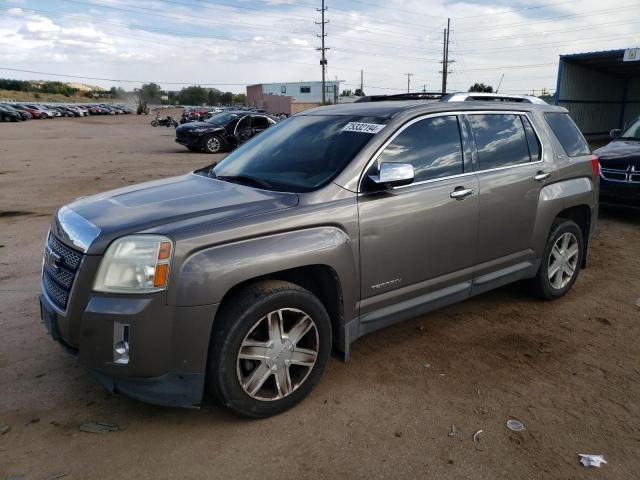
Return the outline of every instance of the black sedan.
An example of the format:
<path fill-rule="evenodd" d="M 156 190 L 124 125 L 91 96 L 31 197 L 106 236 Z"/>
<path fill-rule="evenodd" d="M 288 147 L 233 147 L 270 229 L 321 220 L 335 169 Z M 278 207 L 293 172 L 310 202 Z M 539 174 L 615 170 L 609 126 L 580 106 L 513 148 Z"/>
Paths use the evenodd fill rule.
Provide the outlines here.
<path fill-rule="evenodd" d="M 600 192 L 600 203 L 640 208 L 640 116 L 630 126 L 623 130 L 611 130 L 611 137 L 615 139 L 607 145 L 593 152 L 599 157 L 601 175 Z"/>
<path fill-rule="evenodd" d="M 249 139 L 275 124 L 277 120 L 265 114 L 259 114 L 243 111 L 229 111 L 218 114 L 203 122 L 193 122 L 184 124 L 176 128 L 176 142 L 182 144 L 192 151 L 203 151 L 207 153 L 219 153 L 225 150 L 232 150 Z"/>
<path fill-rule="evenodd" d="M 0 106 L 0 120 L 3 121 L 13 121 L 15 122 L 22 121 L 22 117 L 19 112 L 15 111 L 15 110 Z"/>

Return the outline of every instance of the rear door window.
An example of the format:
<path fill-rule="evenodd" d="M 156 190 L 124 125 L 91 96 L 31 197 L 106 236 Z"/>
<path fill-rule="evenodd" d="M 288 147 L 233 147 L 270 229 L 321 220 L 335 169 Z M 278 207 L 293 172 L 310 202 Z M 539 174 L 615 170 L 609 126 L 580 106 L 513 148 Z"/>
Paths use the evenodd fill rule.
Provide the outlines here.
<path fill-rule="evenodd" d="M 262 130 L 266 129 L 270 125 L 266 117 L 260 116 L 254 116 L 252 119 L 252 127 Z"/>
<path fill-rule="evenodd" d="M 377 158 L 378 165 L 382 163 L 408 163 L 414 167 L 416 182 L 446 177 L 463 173 L 463 157 L 458 119 L 455 115 L 428 118 L 419 121 L 409 126 L 393 139 L 393 140 Z"/>
<path fill-rule="evenodd" d="M 590 154 L 589 147 L 581 133 L 568 114 L 564 113 L 557 113 L 545 113 L 545 119 L 567 155 L 571 157 Z"/>
<path fill-rule="evenodd" d="M 479 161 L 479 170 L 486 170 L 529 163 L 530 159 L 529 148 L 525 131 L 520 115 L 514 114 L 469 114 L 468 118 L 473 130 Z"/>
<path fill-rule="evenodd" d="M 524 126 L 530 154 L 531 161 L 536 161 L 541 160 L 541 145 L 539 140 L 528 118 L 525 115 L 521 116 L 521 120 Z"/>

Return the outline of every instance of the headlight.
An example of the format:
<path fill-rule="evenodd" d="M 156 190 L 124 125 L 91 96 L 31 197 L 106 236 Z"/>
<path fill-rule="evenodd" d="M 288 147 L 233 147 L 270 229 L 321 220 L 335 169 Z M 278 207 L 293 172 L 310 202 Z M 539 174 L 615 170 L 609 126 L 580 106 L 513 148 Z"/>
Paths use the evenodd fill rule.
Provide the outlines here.
<path fill-rule="evenodd" d="M 146 293 L 164 290 L 167 285 L 172 254 L 172 241 L 167 237 L 155 235 L 133 235 L 120 238 L 111 244 L 101 262 L 93 289 L 97 291 L 115 293 Z"/>

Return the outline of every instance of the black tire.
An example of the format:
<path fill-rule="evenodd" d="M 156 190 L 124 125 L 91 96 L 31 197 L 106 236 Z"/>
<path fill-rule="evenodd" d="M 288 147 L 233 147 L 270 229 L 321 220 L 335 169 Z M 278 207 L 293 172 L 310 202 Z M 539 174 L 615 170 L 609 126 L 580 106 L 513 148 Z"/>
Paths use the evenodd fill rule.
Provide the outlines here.
<path fill-rule="evenodd" d="M 152 127 L 158 127 L 158 122 L 156 120 L 152 120 L 150 124 L 151 124 Z"/>
<path fill-rule="evenodd" d="M 300 286 L 285 281 L 263 281 L 242 289 L 225 303 L 216 318 L 210 349 L 207 377 L 209 391 L 219 403 L 238 415 L 253 418 L 261 418 L 276 415 L 296 405 L 308 395 L 318 382 L 324 372 L 330 354 L 332 342 L 331 322 L 323 305 L 316 296 Z M 280 309 L 296 309 L 311 318 L 316 330 L 309 330 L 316 342 L 317 354 L 314 365 L 304 372 L 304 376 L 298 377 L 299 383 L 285 396 L 268 400 L 255 398 L 244 389 L 241 383 L 241 361 L 238 357 L 242 344 L 260 322 L 270 313 Z M 270 381 L 274 385 L 278 378 L 275 373 L 267 373 L 267 380 L 260 384 L 266 387 Z M 294 384 L 292 375 L 289 379 L 290 386 Z M 290 349 L 295 352 L 297 346 Z"/>
<path fill-rule="evenodd" d="M 223 143 L 221 138 L 217 135 L 210 135 L 204 138 L 203 145 L 203 149 L 206 153 L 215 154 L 222 152 Z"/>
<path fill-rule="evenodd" d="M 546 300 L 554 300 L 563 296 L 568 292 L 576 281 L 583 263 L 585 252 L 584 240 L 582 231 L 576 223 L 570 220 L 559 218 L 553 223 L 544 252 L 539 270 L 535 278 L 530 282 L 534 293 L 538 296 Z M 578 252 L 575 258 L 569 261 L 569 270 L 574 265 L 573 272 L 571 276 L 567 273 L 558 272 L 558 275 L 562 275 L 563 279 L 554 286 L 550 277 L 554 264 L 555 257 L 553 251 L 554 247 L 561 237 L 566 238 L 565 235 L 575 239 L 578 248 Z M 559 279 L 555 275 L 554 280 Z"/>

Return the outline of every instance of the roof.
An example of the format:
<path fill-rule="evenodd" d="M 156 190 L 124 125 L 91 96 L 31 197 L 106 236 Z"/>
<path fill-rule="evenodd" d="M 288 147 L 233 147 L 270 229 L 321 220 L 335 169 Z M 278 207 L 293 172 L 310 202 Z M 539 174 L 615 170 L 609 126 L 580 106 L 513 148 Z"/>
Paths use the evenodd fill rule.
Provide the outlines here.
<path fill-rule="evenodd" d="M 472 110 L 507 110 L 530 111 L 538 110 L 565 111 L 565 109 L 545 104 L 519 103 L 487 101 L 442 102 L 413 100 L 411 101 L 386 101 L 340 104 L 324 106 L 303 111 L 296 115 L 336 115 L 387 118 L 393 117 L 400 113 L 411 111 L 426 113 L 449 111 Z"/>
<path fill-rule="evenodd" d="M 559 55 L 561 62 L 566 62 L 579 65 L 594 70 L 609 74 L 613 74 L 620 77 L 632 78 L 636 78 L 640 77 L 640 61 L 630 61 L 624 62 L 623 59 L 626 49 L 615 49 L 617 50 L 597 51 Z"/>
<path fill-rule="evenodd" d="M 304 81 L 282 82 L 267 82 L 256 84 L 248 85 L 248 87 L 260 86 L 269 85 L 306 85 L 311 84 L 322 83 L 322 80 L 311 80 L 309 81 Z M 327 79 L 324 83 L 330 83 L 335 84 L 344 82 L 344 80 L 331 80 Z"/>

